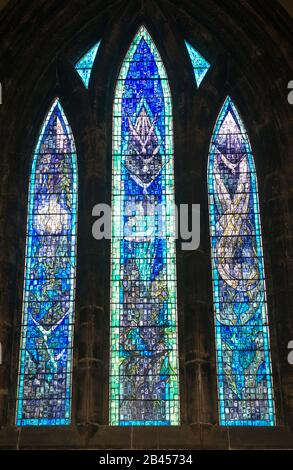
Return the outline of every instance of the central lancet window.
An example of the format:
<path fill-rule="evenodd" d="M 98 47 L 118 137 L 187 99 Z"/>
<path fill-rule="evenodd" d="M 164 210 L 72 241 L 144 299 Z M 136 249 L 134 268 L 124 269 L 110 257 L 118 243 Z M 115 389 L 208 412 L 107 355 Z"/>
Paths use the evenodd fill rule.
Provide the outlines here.
<path fill-rule="evenodd" d="M 110 425 L 179 425 L 179 396 L 176 275 L 174 186 L 173 161 L 173 129 L 171 96 L 166 72 L 156 46 L 144 26 L 137 33 L 127 53 L 121 68 L 116 86 L 113 118 L 112 205 L 111 288 L 111 343 L 110 376 Z"/>

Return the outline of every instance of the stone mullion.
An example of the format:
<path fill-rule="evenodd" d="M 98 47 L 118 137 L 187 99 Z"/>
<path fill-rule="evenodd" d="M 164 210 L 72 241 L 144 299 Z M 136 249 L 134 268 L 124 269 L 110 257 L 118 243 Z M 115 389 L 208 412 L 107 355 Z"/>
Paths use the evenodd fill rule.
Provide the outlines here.
<path fill-rule="evenodd" d="M 24 213 L 22 209 L 23 203 L 21 199 L 21 194 L 22 180 L 20 179 L 18 185 L 14 184 L 19 176 L 15 169 L 14 174 L 7 170 L 4 163 L 0 173 L 4 175 L 2 181 L 0 205 L 0 281 L 1 285 L 0 296 L 0 341 L 2 345 L 2 363 L 0 366 L 0 424 L 5 426 L 14 423 L 18 362 L 21 316 L 21 302 L 18 293 L 22 298 L 22 293 L 23 283 L 19 274 L 21 272 L 23 278 L 24 266 L 24 260 L 26 224 Z M 21 159 L 19 155 L 13 154 L 9 154 L 9 158 L 19 162 Z"/>
<path fill-rule="evenodd" d="M 96 218 L 92 218 L 92 210 L 95 204 L 105 203 L 105 181 L 103 165 L 100 163 L 103 159 L 104 141 L 96 135 L 94 137 L 98 142 L 96 146 L 92 144 L 93 135 L 86 133 L 84 147 L 86 151 L 83 155 L 79 155 L 79 159 L 83 158 L 83 171 L 80 175 L 79 194 L 78 241 L 77 271 L 76 312 L 77 319 L 75 344 L 77 352 L 75 381 L 77 390 L 75 402 L 76 424 L 81 431 L 86 431 L 88 435 L 92 434 L 103 421 L 103 408 L 106 390 L 104 379 L 104 343 L 105 337 L 104 333 L 105 325 L 104 300 L 105 296 L 105 256 L 106 240 L 95 240 L 92 234 L 92 226 Z"/>
<path fill-rule="evenodd" d="M 217 422 L 216 405 L 215 401 L 216 393 L 216 379 L 213 332 L 213 311 L 211 303 L 211 294 L 210 257 L 208 240 L 209 236 L 207 206 L 207 195 L 205 179 L 193 172 L 184 178 L 184 188 L 189 196 L 187 200 L 194 203 L 200 203 L 201 215 L 201 224 L 200 228 L 201 242 L 200 246 L 196 251 L 182 251 L 182 264 L 184 272 L 184 334 L 187 401 L 187 414 L 189 424 L 197 425 L 208 424 Z"/>

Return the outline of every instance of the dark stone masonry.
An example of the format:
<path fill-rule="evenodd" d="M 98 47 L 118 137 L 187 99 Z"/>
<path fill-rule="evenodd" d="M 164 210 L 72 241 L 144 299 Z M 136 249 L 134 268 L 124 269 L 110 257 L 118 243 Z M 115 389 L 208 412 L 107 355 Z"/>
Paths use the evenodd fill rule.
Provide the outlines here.
<path fill-rule="evenodd" d="M 293 366 L 288 363 L 288 342 L 293 339 L 293 241 L 292 237 L 293 187 L 293 157 L 292 106 L 287 102 L 288 82 L 293 79 L 292 19 L 279 2 L 272 0 L 86 0 L 10 0 L 0 12 L 0 80 L 2 84 L 2 102 L 0 109 L 0 339 L 4 361 L 0 366 L 0 448 L 165 449 L 224 449 L 293 448 Z M 92 236 L 92 207 L 99 202 L 110 203 L 112 108 L 115 84 L 121 63 L 137 28 L 145 24 L 155 41 L 167 71 L 173 100 L 175 158 L 175 186 L 177 203 L 197 203 L 201 205 L 201 246 L 196 252 L 182 251 L 178 242 L 177 261 L 181 412 L 181 425 L 177 427 L 108 427 L 109 301 L 110 241 L 97 241 Z M 277 426 L 272 428 L 220 427 L 218 423 L 216 373 L 206 175 L 209 144 L 215 122 L 226 95 L 232 96 L 241 113 L 249 135 L 257 168 L 269 315 Z M 74 135 L 78 155 L 79 195 L 76 315 L 74 346 L 72 424 L 67 427 L 14 427 L 25 247 L 27 198 L 31 160 L 40 126 L 54 96 L 59 96 Z M 75 61 L 98 39 L 102 39 L 89 90 L 85 89 L 74 68 Z M 212 65 L 198 90 L 195 85 L 192 67 L 184 50 L 184 39 L 189 40 Z"/>

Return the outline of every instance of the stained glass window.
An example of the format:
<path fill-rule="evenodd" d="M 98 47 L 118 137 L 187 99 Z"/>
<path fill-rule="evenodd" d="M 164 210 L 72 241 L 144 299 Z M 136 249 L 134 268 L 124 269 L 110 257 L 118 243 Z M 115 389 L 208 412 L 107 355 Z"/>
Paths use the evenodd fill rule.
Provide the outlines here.
<path fill-rule="evenodd" d="M 96 55 L 100 44 L 100 40 L 96 45 L 91 48 L 88 52 L 83 55 L 75 65 L 76 70 L 80 76 L 86 88 L 88 88 L 90 78 L 93 65 Z"/>
<path fill-rule="evenodd" d="M 173 129 L 171 95 L 165 69 L 155 44 L 145 28 L 141 26 L 128 51 L 121 68 L 116 87 L 114 106 L 113 127 L 112 225 L 111 274 L 111 353 L 110 376 L 110 425 L 179 425 L 179 404 L 176 279 L 174 187 L 173 164 Z"/>
<path fill-rule="evenodd" d="M 210 63 L 196 50 L 186 41 L 185 42 L 186 46 L 189 54 L 194 72 L 195 79 L 196 81 L 197 87 L 199 87 L 206 74 L 210 67 Z"/>
<path fill-rule="evenodd" d="M 70 423 L 72 357 L 74 314 L 76 248 L 77 184 L 76 152 L 72 133 L 59 101 L 56 98 L 43 124 L 32 162 L 29 190 L 26 253 L 24 284 L 19 373 L 18 382 L 16 424 L 20 426 L 27 425 L 65 425 Z"/>
<path fill-rule="evenodd" d="M 209 154 L 208 177 L 209 206 L 213 281 L 218 389 L 220 421 L 220 425 L 257 426 L 273 426 L 275 421 L 267 307 L 257 183 L 253 155 L 247 134 L 242 121 L 231 99 L 228 97 L 219 115 L 213 135 Z"/>

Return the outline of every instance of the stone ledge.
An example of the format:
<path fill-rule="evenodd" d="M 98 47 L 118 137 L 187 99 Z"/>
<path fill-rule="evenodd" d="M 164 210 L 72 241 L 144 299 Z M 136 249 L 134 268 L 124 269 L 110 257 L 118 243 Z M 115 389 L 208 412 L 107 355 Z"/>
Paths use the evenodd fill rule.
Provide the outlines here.
<path fill-rule="evenodd" d="M 50 428 L 46 427 L 25 428 L 8 427 L 0 430 L 0 449 L 135 449 L 191 449 L 195 450 L 206 449 L 212 450 L 223 449 L 293 449 L 293 434 L 286 426 L 280 426 L 269 428 L 238 427 L 234 429 L 215 425 L 193 424 L 195 425 L 183 425 L 176 427 L 136 427 L 100 426 L 97 431 L 92 437 L 79 433 L 75 426 Z"/>

